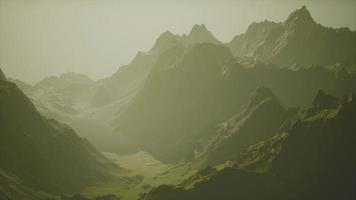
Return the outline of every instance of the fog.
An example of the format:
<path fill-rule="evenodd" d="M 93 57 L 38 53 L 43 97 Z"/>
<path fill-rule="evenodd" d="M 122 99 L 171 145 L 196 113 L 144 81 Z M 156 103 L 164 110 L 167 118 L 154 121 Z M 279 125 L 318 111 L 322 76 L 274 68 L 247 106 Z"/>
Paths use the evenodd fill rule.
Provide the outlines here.
<path fill-rule="evenodd" d="M 101 1 L 87 0 L 64 1 L 44 0 L 0 0 L 0 66 L 9 77 L 17 78 L 27 82 L 33 83 L 49 75 L 58 75 L 64 72 L 71 71 L 88 74 L 91 78 L 98 79 L 109 76 L 117 70 L 121 65 L 129 63 L 138 51 L 146 51 L 152 46 L 155 40 L 162 32 L 169 30 L 175 33 L 188 33 L 193 25 L 204 23 L 211 32 L 221 41 L 228 42 L 236 35 L 245 31 L 251 22 L 264 20 L 283 21 L 289 13 L 303 5 L 307 6 L 316 21 L 327 26 L 338 27 L 346 26 L 356 30 L 356 1 L 351 0 L 337 1 L 311 1 L 282 1 L 273 0 L 265 1 L 233 1 L 226 0 L 190 1 L 186 0 L 172 1 L 147 0 L 143 1 L 121 0 L 105 0 Z"/>

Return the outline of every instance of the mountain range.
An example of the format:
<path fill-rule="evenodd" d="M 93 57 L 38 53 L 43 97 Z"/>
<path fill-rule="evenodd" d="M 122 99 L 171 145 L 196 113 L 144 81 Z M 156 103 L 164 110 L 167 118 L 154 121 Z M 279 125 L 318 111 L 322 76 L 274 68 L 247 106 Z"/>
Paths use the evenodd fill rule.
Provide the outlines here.
<path fill-rule="evenodd" d="M 141 148 L 149 152 L 159 159 L 165 162 L 181 162 L 186 158 L 187 154 L 197 141 L 205 137 L 205 131 L 213 125 L 221 123 L 242 111 L 250 95 L 257 87 L 264 86 L 270 88 L 281 101 L 281 105 L 288 107 L 303 106 L 311 103 L 316 92 L 321 89 L 336 95 L 340 95 L 355 92 L 356 77 L 354 73 L 348 73 L 344 68 L 335 72 L 319 66 L 314 66 L 296 69 L 282 68 L 272 64 L 255 63 L 251 66 L 242 64 L 234 59 L 228 48 L 221 45 L 203 43 L 188 47 L 178 44 L 161 55 L 154 67 L 145 84 L 123 113 L 118 118 L 116 122 L 119 131 L 127 135 L 131 140 L 136 141 Z"/>
<path fill-rule="evenodd" d="M 284 22 L 265 21 L 251 24 L 246 32 L 236 37 L 229 43 L 220 42 L 204 25 L 194 25 L 189 34 L 177 35 L 167 31 L 160 35 L 151 49 L 145 52 L 139 52 L 129 64 L 120 67 L 112 76 L 96 81 L 84 75 L 70 72 L 57 76 L 48 77 L 33 85 L 21 81 L 7 78 L 0 69 L 0 200 L 42 199 L 87 200 L 80 194 L 82 188 L 111 178 L 114 173 L 126 171 L 115 164 L 100 152 L 108 152 L 126 155 L 143 151 L 158 160 L 140 167 L 157 167 L 159 172 L 153 177 L 135 176 L 137 185 L 123 186 L 126 190 L 136 194 L 124 194 L 133 198 L 141 191 L 140 200 L 223 199 L 355 199 L 356 161 L 352 154 L 355 150 L 356 88 L 356 32 L 345 28 L 336 29 L 323 26 L 315 22 L 305 6 L 290 14 Z M 120 181 L 128 181 L 127 177 L 115 181 L 115 186 L 104 184 L 106 188 L 92 188 L 91 192 L 119 190 Z M 96 199 L 118 199 L 110 194 Z M 161 182 L 160 176 L 169 179 Z M 178 184 L 166 185 L 164 181 Z"/>
<path fill-rule="evenodd" d="M 143 195 L 140 199 L 144 200 L 169 199 L 173 200 L 178 199 L 267 199 L 350 199 L 356 198 L 355 187 L 355 180 L 356 160 L 352 154 L 355 150 L 354 146 L 356 139 L 354 122 L 356 110 L 355 96 L 334 97 L 319 91 L 310 107 L 297 109 L 293 117 L 285 120 L 270 138 L 250 146 L 231 163 L 216 168 L 208 167 L 201 170 L 178 185 L 174 186 L 162 185 Z M 256 115 L 266 115 L 256 110 Z"/>
<path fill-rule="evenodd" d="M 216 39 L 204 24 L 200 25 L 194 25 L 189 34 L 177 35 L 167 31 L 160 35 L 151 49 L 146 52 L 138 52 L 136 56 L 129 64 L 122 66 L 111 76 L 95 82 L 83 75 L 68 73 L 58 77 L 49 77 L 32 86 L 16 80 L 17 85 L 29 96 L 41 113 L 69 124 L 82 136 L 86 137 L 99 149 L 105 151 L 125 153 L 137 151 L 141 146 L 140 142 L 132 141 L 124 132 L 134 132 L 129 137 L 135 137 L 137 131 L 128 130 L 127 126 L 140 122 L 140 118 L 152 114 L 153 109 L 142 111 L 136 122 L 130 121 L 129 117 L 134 111 L 133 104 L 141 98 L 153 86 L 149 86 L 160 76 L 167 79 L 173 73 L 180 74 L 181 78 L 177 77 L 175 84 L 165 88 L 175 94 L 177 87 L 185 88 L 180 84 L 187 79 L 189 72 L 190 79 L 199 79 L 206 74 L 206 79 L 199 81 L 202 85 L 194 95 L 192 87 L 192 94 L 181 94 L 183 99 L 189 96 L 198 96 L 202 99 L 192 99 L 198 103 L 202 100 L 202 105 L 196 105 L 188 100 L 183 100 L 192 105 L 193 109 L 187 108 L 187 115 L 195 109 L 204 109 L 208 106 L 217 108 L 212 101 L 217 97 L 229 103 L 219 102 L 219 109 L 229 109 L 225 112 L 220 110 L 211 112 L 206 110 L 207 115 L 217 111 L 221 116 L 215 116 L 206 123 L 199 115 L 194 117 L 198 119 L 195 125 L 187 125 L 193 121 L 187 118 L 185 123 L 178 115 L 185 110 L 179 110 L 175 119 L 171 123 L 181 123 L 171 127 L 177 132 L 183 131 L 187 134 L 198 131 L 210 124 L 222 122 L 241 110 L 243 104 L 254 89 L 259 86 L 267 86 L 273 91 L 285 106 L 299 106 L 309 104 L 317 90 L 322 89 L 335 95 L 340 95 L 353 91 L 354 75 L 349 73 L 354 70 L 355 38 L 355 32 L 346 28 L 338 29 L 324 27 L 314 21 L 305 6 L 290 14 L 284 22 L 278 23 L 266 21 L 252 24 L 244 34 L 237 36 L 230 42 L 225 44 Z M 182 61 L 188 61 L 188 56 L 192 57 L 190 65 L 202 65 L 194 72 L 186 67 L 187 72 L 178 72 L 174 67 L 187 64 Z M 220 48 L 226 55 L 226 59 L 218 61 L 213 52 L 209 54 L 208 50 L 200 55 L 199 51 L 204 52 L 203 48 Z M 211 91 L 225 89 L 216 93 L 210 93 L 211 99 L 210 105 L 203 98 L 202 93 L 207 96 L 209 86 Z M 216 71 L 205 69 L 204 65 L 211 61 L 215 64 Z M 211 56 L 210 61 L 203 63 L 197 62 Z M 332 71 L 336 71 L 338 77 L 323 68 L 327 67 Z M 302 91 L 298 96 L 293 95 L 294 90 Z M 152 89 L 165 95 L 158 87 Z M 167 101 L 155 100 L 168 106 Z M 162 80 L 159 87 L 164 87 L 166 83 Z M 168 111 L 158 106 L 155 111 L 159 110 Z M 188 130 L 178 130 L 180 125 Z M 172 113 L 164 113 L 169 116 L 176 115 Z M 156 122 L 151 125 L 161 123 L 153 117 Z M 227 97 L 235 93 L 237 97 Z M 216 81 L 217 85 L 207 79 Z M 224 86 L 218 85 L 225 81 Z M 148 132 L 155 131 L 149 128 Z M 226 108 L 221 107 L 226 104 Z"/>
<path fill-rule="evenodd" d="M 348 65 L 350 69 L 355 70 L 356 38 L 356 33 L 347 28 L 334 29 L 329 27 L 325 27 L 315 22 L 307 8 L 304 6 L 290 14 L 284 22 L 278 23 L 267 21 L 251 24 L 245 33 L 235 37 L 232 41 L 227 44 L 233 54 L 240 57 L 250 57 L 261 61 L 270 62 L 284 66 L 292 66 L 293 64 L 308 65 L 333 65 L 338 63 Z"/>
<path fill-rule="evenodd" d="M 251 95 L 249 102 L 241 112 L 235 115 L 226 121 L 208 130 L 211 133 L 205 133 L 205 137 L 201 139 L 193 152 L 193 160 L 200 168 L 203 166 L 214 166 L 227 161 L 234 160 L 238 157 L 239 153 L 251 145 L 265 140 L 273 136 L 282 124 L 282 123 L 295 114 L 295 109 L 285 109 L 274 94 L 268 88 L 260 87 Z"/>

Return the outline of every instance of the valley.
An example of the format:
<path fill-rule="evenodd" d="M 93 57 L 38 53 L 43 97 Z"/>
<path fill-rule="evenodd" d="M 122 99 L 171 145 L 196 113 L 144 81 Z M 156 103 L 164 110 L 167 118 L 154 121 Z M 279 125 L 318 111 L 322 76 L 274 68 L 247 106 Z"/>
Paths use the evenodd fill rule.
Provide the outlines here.
<path fill-rule="evenodd" d="M 9 77 L 0 70 L 0 200 L 196 200 L 225 199 L 260 200 L 264 199 L 349 200 L 356 198 L 356 160 L 354 155 L 356 140 L 356 32 L 346 28 L 330 28 L 316 22 L 307 8 L 304 6 L 295 10 L 281 22 L 262 21 L 252 23 L 245 33 L 234 37 L 229 43 L 220 42 L 204 24 L 194 25 L 188 34 L 175 34 L 169 31 L 163 32 L 148 51 L 138 52 L 130 63 L 120 67 L 113 75 L 95 81 L 83 74 L 69 72 L 56 76 L 47 77 L 33 84 Z"/>

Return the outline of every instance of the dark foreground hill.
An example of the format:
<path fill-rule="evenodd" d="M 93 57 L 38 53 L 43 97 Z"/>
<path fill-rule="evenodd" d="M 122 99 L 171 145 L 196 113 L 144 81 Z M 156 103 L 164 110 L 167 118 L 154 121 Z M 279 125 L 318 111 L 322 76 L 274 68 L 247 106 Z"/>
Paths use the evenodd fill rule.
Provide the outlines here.
<path fill-rule="evenodd" d="M 327 95 L 320 91 L 311 106 L 307 109 L 300 109 L 297 115 L 291 120 L 286 120 L 274 137 L 251 146 L 237 160 L 233 165 L 218 170 L 210 167 L 202 170 L 177 186 L 161 186 L 142 196 L 141 200 L 159 200 L 168 199 L 173 200 L 224 199 L 228 200 L 237 199 L 251 200 L 274 199 L 278 200 L 286 199 L 295 200 L 299 199 L 316 200 L 350 200 L 356 198 L 356 160 L 353 154 L 355 150 L 356 136 L 355 132 L 356 106 L 355 96 L 349 97 L 335 97 Z"/>
<path fill-rule="evenodd" d="M 30 101 L 15 84 L 6 80 L 5 76 L 1 76 L 0 84 L 0 158 L 1 182 L 5 182 L 5 186 L 0 188 L 1 197 L 5 199 L 32 199 L 29 197 L 24 197 L 20 195 L 30 188 L 34 191 L 41 191 L 54 194 L 67 193 L 78 191 L 82 187 L 99 180 L 103 180 L 108 176 L 107 171 L 114 169 L 118 169 L 92 147 L 90 143 L 84 139 L 77 136 L 75 132 L 69 127 L 54 120 L 45 118 L 39 114 L 34 106 Z"/>

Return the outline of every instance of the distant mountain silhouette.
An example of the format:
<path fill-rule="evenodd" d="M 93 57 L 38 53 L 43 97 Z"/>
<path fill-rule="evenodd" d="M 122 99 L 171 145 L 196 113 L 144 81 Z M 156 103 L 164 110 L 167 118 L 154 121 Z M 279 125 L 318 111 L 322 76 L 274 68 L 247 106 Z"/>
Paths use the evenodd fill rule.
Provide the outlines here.
<path fill-rule="evenodd" d="M 300 109 L 293 119 L 287 120 L 283 123 L 275 136 L 262 142 L 250 146 L 240 158 L 236 160 L 234 164 L 218 170 L 210 167 L 203 169 L 177 186 L 169 186 L 163 185 L 142 196 L 140 200 L 159 200 L 168 199 L 173 200 L 184 199 L 188 200 L 192 199 L 252 199 L 256 200 L 263 199 L 285 199 L 330 200 L 337 199 L 350 200 L 356 198 L 355 187 L 355 180 L 356 160 L 353 154 L 355 150 L 356 135 L 354 131 L 356 127 L 354 120 L 356 116 L 356 107 L 355 96 L 349 97 L 334 97 L 320 92 L 309 109 Z M 260 126 L 257 122 L 254 126 Z"/>
<path fill-rule="evenodd" d="M 353 70 L 355 70 L 356 59 L 354 55 L 356 54 L 356 32 L 351 31 L 347 28 L 334 29 L 317 24 L 313 19 L 305 6 L 295 11 L 282 23 L 277 23 L 266 21 L 250 25 L 246 33 L 237 36 L 227 45 L 231 50 L 234 55 L 241 57 L 248 56 L 258 60 L 270 62 L 278 64 L 282 66 L 290 66 L 296 63 L 303 65 L 319 64 L 320 65 L 332 65 L 336 63 L 344 63 L 352 66 Z"/>
<path fill-rule="evenodd" d="M 93 146 L 86 140 L 77 136 L 71 128 L 52 119 L 48 119 L 39 114 L 35 107 L 30 101 L 15 84 L 6 80 L 6 78 L 0 79 L 0 125 L 1 129 L 0 140 L 0 169 L 5 173 L 4 177 L 11 183 L 9 184 L 21 183 L 19 187 L 28 187 L 34 190 L 57 194 L 64 192 L 72 192 L 77 191 L 82 187 L 99 180 L 104 180 L 110 170 L 119 169 L 93 148 Z M 6 194 L 6 191 L 12 191 L 5 188 L 5 196 L 11 197 L 15 194 Z"/>

